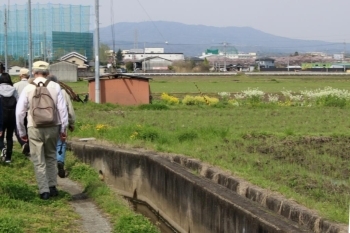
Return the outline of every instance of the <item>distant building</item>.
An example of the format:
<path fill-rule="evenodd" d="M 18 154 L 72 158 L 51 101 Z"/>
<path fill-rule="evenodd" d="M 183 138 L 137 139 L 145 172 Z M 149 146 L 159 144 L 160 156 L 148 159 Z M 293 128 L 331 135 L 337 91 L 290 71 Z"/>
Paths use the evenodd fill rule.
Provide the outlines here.
<path fill-rule="evenodd" d="M 140 72 L 152 72 L 167 71 L 170 69 L 168 68 L 171 64 L 172 66 L 172 61 L 167 59 L 162 58 L 162 57 L 157 56 L 155 57 L 148 57 L 134 62 L 134 68 L 137 72 L 138 69 Z"/>
<path fill-rule="evenodd" d="M 23 67 L 17 66 L 13 66 L 9 68 L 8 73 L 11 75 L 19 75 L 20 69 Z"/>
<path fill-rule="evenodd" d="M 206 49 L 206 51 L 201 54 L 203 55 L 199 57 L 202 59 L 208 57 L 223 56 L 230 59 L 256 59 L 256 53 L 239 53 L 235 47 L 231 46 L 228 46 L 224 47 L 220 46 L 218 47 L 212 47 L 208 49 Z"/>
<path fill-rule="evenodd" d="M 333 59 L 339 61 L 343 61 L 344 59 L 344 54 L 334 54 L 333 57 Z"/>
<path fill-rule="evenodd" d="M 142 60 L 146 58 L 153 57 L 159 57 L 168 60 L 173 61 L 184 60 L 184 54 L 182 53 L 166 53 L 164 52 L 164 48 L 146 48 L 144 49 L 137 49 L 123 50 L 123 56 L 124 62 L 131 61 L 137 61 Z"/>
<path fill-rule="evenodd" d="M 82 55 L 79 53 L 75 52 L 71 52 L 61 57 L 59 60 L 62 61 L 70 62 L 71 63 L 77 65 L 78 69 L 85 69 L 89 66 L 85 63 L 87 63 L 87 57 Z"/>
<path fill-rule="evenodd" d="M 262 57 L 264 58 L 257 58 L 255 61 L 256 65 L 257 64 L 259 68 L 275 68 L 275 59 L 270 58 L 266 57 Z"/>
<path fill-rule="evenodd" d="M 309 52 L 305 54 L 308 55 L 315 56 L 319 56 L 323 57 L 327 56 L 327 54 L 323 52 Z"/>
<path fill-rule="evenodd" d="M 56 63 L 50 65 L 50 74 L 56 75 L 59 81 L 68 82 L 77 82 L 78 80 L 78 65 L 74 64 L 70 62 L 64 61 L 60 61 Z"/>

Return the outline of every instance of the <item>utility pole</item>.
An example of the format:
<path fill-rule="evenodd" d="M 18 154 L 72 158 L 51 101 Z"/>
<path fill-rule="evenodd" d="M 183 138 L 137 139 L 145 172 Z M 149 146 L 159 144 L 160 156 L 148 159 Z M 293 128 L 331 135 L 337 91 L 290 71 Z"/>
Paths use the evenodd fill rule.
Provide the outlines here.
<path fill-rule="evenodd" d="M 43 58 L 46 63 L 47 59 L 47 53 L 46 38 L 46 32 L 45 31 L 43 35 L 44 37 L 43 53 Z"/>
<path fill-rule="evenodd" d="M 99 0 L 95 0 L 95 28 L 95 45 L 94 43 L 95 51 L 95 101 L 96 103 L 100 103 L 100 81 L 99 58 Z"/>
<path fill-rule="evenodd" d="M 5 19 L 4 23 L 5 35 L 5 39 L 4 37 L 5 41 L 4 40 L 5 44 L 4 48 L 5 64 L 5 72 L 9 71 L 8 70 L 8 49 L 7 51 L 8 45 L 8 34 L 7 36 L 8 31 L 7 29 L 8 25 L 7 10 L 5 7 L 5 15 L 4 13 Z"/>
<path fill-rule="evenodd" d="M 226 45 L 227 45 L 225 41 L 224 43 L 224 72 L 226 72 L 227 71 L 226 66 Z"/>
<path fill-rule="evenodd" d="M 146 47 L 145 46 L 145 41 L 144 43 L 144 52 L 143 50 L 144 54 L 143 65 L 143 72 L 146 73 L 146 55 L 145 51 Z"/>
<path fill-rule="evenodd" d="M 28 51 L 28 68 L 29 66 L 30 77 L 32 74 L 32 33 L 31 16 L 31 0 L 28 0 Z"/>

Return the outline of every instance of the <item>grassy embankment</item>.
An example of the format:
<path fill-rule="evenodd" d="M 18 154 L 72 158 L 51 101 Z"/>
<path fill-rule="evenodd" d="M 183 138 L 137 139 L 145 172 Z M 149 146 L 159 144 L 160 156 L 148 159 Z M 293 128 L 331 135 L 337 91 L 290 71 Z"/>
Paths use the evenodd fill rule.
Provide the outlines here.
<path fill-rule="evenodd" d="M 346 223 L 348 219 L 348 205 L 350 201 L 350 180 L 349 145 L 350 138 L 349 101 L 335 100 L 335 105 L 327 98 L 311 104 L 297 104 L 290 100 L 273 104 L 267 104 L 260 102 L 246 102 L 237 107 L 226 103 L 214 106 L 198 105 L 167 105 L 160 101 L 152 106 L 124 107 L 111 104 L 97 105 L 92 103 L 84 104 L 76 103 L 78 118 L 77 129 L 73 136 L 80 137 L 91 136 L 106 139 L 122 147 L 140 147 L 157 151 L 178 153 L 204 161 L 228 171 L 264 188 L 278 192 L 308 207 L 316 210 L 323 216 L 331 220 Z M 296 92 L 303 90 L 314 90 L 328 86 L 349 90 L 349 78 L 339 77 L 272 77 L 241 77 L 164 77 L 154 78 L 151 84 L 152 93 L 159 97 L 162 92 L 184 97 L 184 93 L 200 94 L 192 82 L 196 82 L 203 93 L 209 93 L 213 96 L 220 92 L 241 92 L 249 87 L 260 89 L 267 93 L 279 93 L 284 89 Z"/>
<path fill-rule="evenodd" d="M 82 232 L 81 223 L 78 221 L 80 217 L 69 203 L 72 197 L 66 192 L 60 191 L 59 196 L 46 201 L 40 199 L 37 190 L 38 190 L 32 163 L 20 153 L 19 143 L 15 143 L 12 161 L 11 165 L 0 164 L 0 232 L 13 233 L 19 233 L 23 232 L 30 233 L 51 232 L 49 233 L 62 232 Z M 79 181 L 85 189 L 84 192 L 88 194 L 109 217 L 113 228 L 113 232 L 124 233 L 137 232 L 155 233 L 159 231 L 144 217 L 133 212 L 126 201 L 111 191 L 105 183 L 99 180 L 98 175 L 93 169 L 88 166 L 77 161 L 72 154 L 68 151 L 66 162 L 66 166 L 70 172 L 70 178 Z M 85 90 L 87 84 L 82 82 L 73 84 Z M 15 76 L 14 81 L 18 80 Z"/>

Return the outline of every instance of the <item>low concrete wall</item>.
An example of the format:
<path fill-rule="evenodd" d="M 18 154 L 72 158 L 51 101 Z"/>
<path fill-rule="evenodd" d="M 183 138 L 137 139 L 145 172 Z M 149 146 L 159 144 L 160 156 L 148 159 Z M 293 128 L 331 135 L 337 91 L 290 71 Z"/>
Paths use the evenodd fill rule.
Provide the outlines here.
<path fill-rule="evenodd" d="M 252 184 L 238 177 L 235 177 L 215 167 L 205 164 L 198 160 L 178 155 L 173 155 L 171 160 L 181 165 L 222 186 L 231 190 L 240 195 L 257 203 L 266 208 L 307 228 L 316 233 L 349 233 L 348 225 L 331 222 L 319 216 L 316 212 L 305 207 L 291 200 L 287 199 L 281 195 L 259 187 Z"/>
<path fill-rule="evenodd" d="M 214 233 L 240 232 L 255 233 L 271 233 L 284 232 L 288 233 L 305 232 L 312 232 L 307 229 L 288 219 L 278 215 L 268 210 L 257 203 L 227 188 L 208 179 L 198 176 L 174 161 L 171 157 L 167 157 L 148 152 L 137 152 L 120 150 L 115 148 L 95 145 L 90 142 L 69 142 L 69 147 L 79 159 L 89 164 L 97 170 L 101 170 L 105 174 L 106 182 L 114 187 L 120 194 L 135 198 L 146 202 L 156 210 L 179 231 L 185 233 Z"/>

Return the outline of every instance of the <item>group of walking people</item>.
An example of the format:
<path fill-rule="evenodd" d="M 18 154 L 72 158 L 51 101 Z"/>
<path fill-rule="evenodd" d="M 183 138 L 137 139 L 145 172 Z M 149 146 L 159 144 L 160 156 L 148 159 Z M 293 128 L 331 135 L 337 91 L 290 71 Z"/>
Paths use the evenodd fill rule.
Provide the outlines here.
<path fill-rule="evenodd" d="M 30 77 L 29 70 L 24 68 L 20 70 L 20 80 L 13 85 L 10 75 L 6 73 L 4 65 L 0 62 L 0 149 L 2 161 L 6 164 L 11 164 L 12 160 L 13 144 L 13 134 L 15 133 L 17 140 L 20 144 L 22 149 L 22 153 L 28 157 L 33 162 L 35 174 L 39 190 L 40 198 L 45 200 L 58 195 L 57 184 L 57 175 L 61 178 L 66 178 L 66 172 L 64 168 L 66 147 L 67 130 L 74 131 L 75 115 L 71 99 L 65 90 L 61 88 L 56 76 L 50 74 L 49 67 L 49 63 L 42 61 L 33 62 L 32 69 L 32 77 Z"/>

